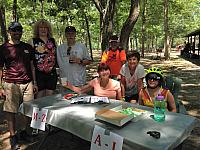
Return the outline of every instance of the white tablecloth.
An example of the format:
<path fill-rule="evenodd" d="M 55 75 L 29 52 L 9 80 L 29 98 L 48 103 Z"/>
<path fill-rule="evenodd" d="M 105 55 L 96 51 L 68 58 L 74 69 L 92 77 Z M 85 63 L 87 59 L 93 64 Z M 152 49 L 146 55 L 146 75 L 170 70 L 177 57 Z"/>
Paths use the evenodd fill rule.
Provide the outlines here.
<path fill-rule="evenodd" d="M 72 133 L 77 136 L 90 142 L 92 138 L 93 131 L 95 124 L 100 126 L 110 131 L 120 135 L 124 137 L 123 150 L 142 149 L 148 149 L 159 150 L 172 149 L 181 143 L 189 136 L 192 129 L 200 123 L 198 119 L 194 117 L 186 115 L 176 113 L 166 112 L 166 120 L 160 123 L 155 121 L 149 116 L 153 114 L 153 109 L 146 107 L 123 102 L 115 100 L 111 100 L 111 104 L 70 104 L 70 101 L 63 99 L 60 94 L 51 96 L 38 99 L 28 102 L 23 103 L 20 108 L 21 112 L 30 117 L 31 117 L 32 113 L 33 107 L 43 108 L 48 109 L 47 123 L 51 125 Z M 106 107 L 112 108 L 120 105 L 133 106 L 147 110 L 147 112 L 143 118 L 136 122 L 128 122 L 124 127 L 119 127 L 106 123 L 99 122 L 95 120 L 95 115 L 96 111 Z M 147 132 L 152 130 L 159 131 L 161 135 L 160 139 L 156 139 L 148 135 Z"/>

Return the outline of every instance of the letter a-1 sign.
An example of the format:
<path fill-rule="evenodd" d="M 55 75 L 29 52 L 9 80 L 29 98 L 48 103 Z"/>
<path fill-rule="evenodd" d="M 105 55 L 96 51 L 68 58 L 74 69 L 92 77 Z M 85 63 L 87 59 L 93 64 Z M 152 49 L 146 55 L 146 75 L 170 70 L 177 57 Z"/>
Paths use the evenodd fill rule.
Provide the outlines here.
<path fill-rule="evenodd" d="M 91 146 L 90 150 L 122 150 L 123 141 L 123 137 L 120 136 L 112 132 L 109 133 L 109 135 L 105 134 L 105 129 L 99 126 L 95 125 L 95 127 L 93 133 L 91 144 Z"/>
<path fill-rule="evenodd" d="M 39 108 L 35 107 L 33 107 L 32 118 L 30 127 L 31 126 L 32 128 L 39 129 L 45 131 L 45 127 L 46 119 L 48 111 L 47 109 L 43 109 L 40 111 L 39 112 Z"/>

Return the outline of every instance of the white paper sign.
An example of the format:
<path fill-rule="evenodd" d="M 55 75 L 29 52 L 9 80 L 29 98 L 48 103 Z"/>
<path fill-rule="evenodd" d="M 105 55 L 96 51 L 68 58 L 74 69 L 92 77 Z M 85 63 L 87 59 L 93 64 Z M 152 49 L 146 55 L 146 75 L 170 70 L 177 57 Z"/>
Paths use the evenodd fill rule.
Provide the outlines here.
<path fill-rule="evenodd" d="M 114 133 L 110 132 L 110 134 L 109 135 L 105 135 L 105 129 L 100 127 L 100 126 L 95 125 L 95 127 L 93 133 L 92 139 L 91 146 L 90 150 L 122 150 L 123 141 L 123 137 L 120 136 Z"/>
<path fill-rule="evenodd" d="M 29 125 L 33 128 L 38 129 L 45 131 L 45 127 L 46 119 L 48 111 L 47 109 L 43 109 L 40 111 L 39 112 L 39 108 L 35 107 L 33 107 L 33 111 L 32 116 L 31 125 Z"/>
<path fill-rule="evenodd" d="M 91 103 L 96 103 L 101 101 L 101 102 L 105 103 L 109 103 L 109 101 L 108 97 L 101 97 L 95 96 L 91 96 Z"/>

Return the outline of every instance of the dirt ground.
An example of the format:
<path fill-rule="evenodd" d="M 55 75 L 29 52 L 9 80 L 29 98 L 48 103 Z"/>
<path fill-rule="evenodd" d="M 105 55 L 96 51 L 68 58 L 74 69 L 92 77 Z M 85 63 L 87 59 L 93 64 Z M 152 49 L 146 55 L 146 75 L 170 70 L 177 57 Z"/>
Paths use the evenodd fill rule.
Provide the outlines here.
<path fill-rule="evenodd" d="M 192 59 L 181 57 L 179 56 L 179 52 L 175 51 L 171 51 L 171 59 L 166 62 L 163 58 L 163 54 L 161 54 L 161 59 L 156 60 L 157 56 L 156 54 L 152 53 L 145 54 L 145 58 L 141 58 L 141 64 L 145 65 L 145 70 L 151 66 L 157 66 L 164 70 L 165 75 L 169 75 L 173 76 L 178 77 L 182 80 L 182 86 L 181 91 L 179 95 L 179 98 L 183 103 L 186 108 L 188 114 L 192 116 L 196 117 L 200 119 L 200 93 L 199 95 L 200 87 L 200 59 Z M 64 131 L 58 131 L 58 132 L 52 135 L 45 141 L 43 145 L 40 149 L 53 150 L 57 149 L 58 150 L 80 150 L 85 149 L 83 150 L 89 149 L 90 143 L 82 140 L 76 137 L 71 134 Z M 194 129 L 191 134 L 183 143 L 183 150 L 196 150 L 200 149 L 200 125 Z M 10 150 L 9 141 L 9 133 L 7 129 L 7 125 L 5 121 L 4 115 L 0 109 L 0 149 L 5 150 Z M 41 133 L 40 136 L 36 137 L 32 143 L 24 144 L 21 149 L 33 150 L 38 149 L 38 146 L 41 142 L 46 133 Z M 87 68 L 88 74 L 88 80 L 93 76 L 95 76 L 95 72 L 100 55 L 100 51 L 94 51 L 94 63 Z M 2 106 L 2 100 L 0 100 L 0 106 Z"/>

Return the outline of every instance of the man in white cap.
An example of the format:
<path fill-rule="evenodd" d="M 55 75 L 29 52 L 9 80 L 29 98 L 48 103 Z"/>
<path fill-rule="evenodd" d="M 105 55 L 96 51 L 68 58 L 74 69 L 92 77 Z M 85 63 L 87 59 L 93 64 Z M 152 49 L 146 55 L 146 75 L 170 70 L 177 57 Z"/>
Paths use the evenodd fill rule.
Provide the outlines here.
<path fill-rule="evenodd" d="M 10 134 L 10 139 L 11 149 L 19 149 L 18 136 L 16 135 L 15 124 L 15 116 L 18 111 L 20 104 L 24 101 L 28 101 L 34 99 L 33 91 L 34 87 L 32 82 L 34 77 L 32 73 L 33 69 L 33 61 L 34 57 L 32 47 L 28 44 L 21 41 L 20 40 L 22 36 L 23 28 L 21 24 L 17 22 L 11 22 L 8 29 L 9 40 L 4 43 L 4 44 L 0 46 L 0 96 L 3 96 L 5 99 L 3 109 L 5 111 L 7 122 L 8 120 L 8 126 Z M 26 134 L 25 129 L 19 134 L 25 138 Z M 28 120 L 24 118 L 24 125 L 27 125 Z"/>

